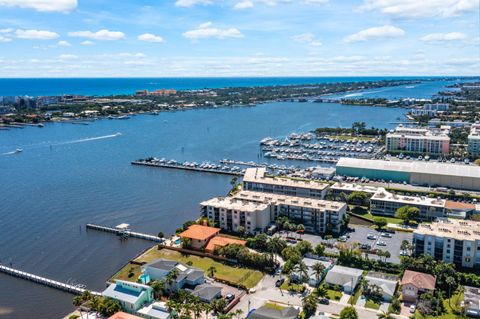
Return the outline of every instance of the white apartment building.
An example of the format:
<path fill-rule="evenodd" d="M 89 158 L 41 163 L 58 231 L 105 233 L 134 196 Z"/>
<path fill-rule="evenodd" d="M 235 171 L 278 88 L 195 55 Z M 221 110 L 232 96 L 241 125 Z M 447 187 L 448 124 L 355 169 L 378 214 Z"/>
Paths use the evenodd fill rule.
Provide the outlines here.
<path fill-rule="evenodd" d="M 413 242 L 415 249 L 415 255 L 427 254 L 433 256 L 435 259 L 450 263 L 454 263 L 459 266 L 471 268 L 480 266 L 480 222 L 450 219 L 439 219 L 435 222 L 430 224 L 421 224 L 414 232 Z"/>
<path fill-rule="evenodd" d="M 330 189 L 332 195 L 337 196 L 343 193 L 346 195 L 348 195 L 354 192 L 363 192 L 368 194 L 369 196 L 374 194 L 378 191 L 378 187 L 352 183 L 337 182 L 331 186 Z"/>
<path fill-rule="evenodd" d="M 237 232 L 239 227 L 243 227 L 247 233 L 254 233 L 264 231 L 270 223 L 272 219 L 269 205 L 261 202 L 252 202 L 230 197 L 217 197 L 200 203 L 202 214 L 211 220 L 214 221 L 217 226 L 224 230 Z"/>
<path fill-rule="evenodd" d="M 253 191 L 276 194 L 292 196 L 314 198 L 319 199 L 323 199 L 326 194 L 329 185 L 321 182 L 308 180 L 303 180 L 287 178 L 273 177 L 267 175 L 266 168 L 247 168 L 243 178 L 243 189 L 249 191 Z"/>
<path fill-rule="evenodd" d="M 411 113 L 415 116 L 421 116 L 425 115 L 430 116 L 434 116 L 438 114 L 436 113 L 448 111 L 449 109 L 449 104 L 447 103 L 433 103 L 435 104 L 427 103 L 429 104 L 424 104 L 423 106 L 412 109 Z"/>
<path fill-rule="evenodd" d="M 475 157 L 480 157 L 480 123 L 474 123 L 476 124 L 472 124 L 469 136 L 468 137 L 468 152 L 470 156 Z"/>
<path fill-rule="evenodd" d="M 405 127 L 400 125 L 392 132 L 386 134 L 386 148 L 387 152 L 396 153 L 401 153 L 428 154 L 434 155 L 447 154 L 449 153 L 450 139 L 449 135 L 450 127 L 448 126 L 443 126 L 439 129 L 416 127 Z"/>

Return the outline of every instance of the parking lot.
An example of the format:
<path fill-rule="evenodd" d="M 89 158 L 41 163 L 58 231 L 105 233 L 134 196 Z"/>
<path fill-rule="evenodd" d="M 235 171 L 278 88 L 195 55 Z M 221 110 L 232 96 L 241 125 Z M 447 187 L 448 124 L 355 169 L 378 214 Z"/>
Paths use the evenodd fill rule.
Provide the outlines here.
<path fill-rule="evenodd" d="M 353 231 L 347 234 L 351 237 L 346 241 L 350 243 L 356 242 L 360 244 L 370 244 L 372 249 L 379 249 L 385 251 L 390 251 L 391 256 L 387 261 L 394 263 L 400 263 L 400 248 L 402 241 L 406 240 L 411 243 L 413 238 L 412 233 L 395 231 L 397 232 L 391 234 L 392 238 L 382 237 L 380 232 L 370 228 L 362 226 L 355 226 Z M 368 239 L 367 237 L 369 234 L 374 236 L 378 239 Z M 369 255 L 369 258 L 374 258 L 378 259 L 379 257 L 375 255 Z M 378 245 L 379 242 L 383 242 L 386 244 L 384 246 Z"/>

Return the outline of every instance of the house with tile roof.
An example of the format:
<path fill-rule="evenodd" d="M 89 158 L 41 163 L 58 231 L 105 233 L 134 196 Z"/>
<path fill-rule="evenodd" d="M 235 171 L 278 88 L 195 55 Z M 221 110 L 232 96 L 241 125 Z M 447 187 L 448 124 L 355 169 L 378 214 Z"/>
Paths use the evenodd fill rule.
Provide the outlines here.
<path fill-rule="evenodd" d="M 230 238 L 222 236 L 216 236 L 209 240 L 209 241 L 206 247 L 205 246 L 205 251 L 209 253 L 214 253 L 215 249 L 224 247 L 231 244 L 235 244 L 245 246 L 247 241 L 238 239 Z"/>
<path fill-rule="evenodd" d="M 424 273 L 409 270 L 405 270 L 401 283 L 402 287 L 402 300 L 409 302 L 416 302 L 419 296 L 423 293 L 428 291 L 432 291 L 435 289 L 436 281 L 436 277 L 432 275 Z"/>
<path fill-rule="evenodd" d="M 211 227 L 202 225 L 195 224 L 188 227 L 188 229 L 178 235 L 183 239 L 187 238 L 191 240 L 191 248 L 199 250 L 205 248 L 210 239 L 214 237 L 219 234 L 220 228 Z"/>

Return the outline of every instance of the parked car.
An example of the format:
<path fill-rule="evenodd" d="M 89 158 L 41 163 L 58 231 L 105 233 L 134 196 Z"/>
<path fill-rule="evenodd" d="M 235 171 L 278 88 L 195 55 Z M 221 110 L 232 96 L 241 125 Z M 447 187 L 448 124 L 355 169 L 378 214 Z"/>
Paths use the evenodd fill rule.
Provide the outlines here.
<path fill-rule="evenodd" d="M 278 280 L 277 280 L 275 284 L 276 288 L 277 287 L 283 286 L 281 285 L 286 281 L 284 280 L 286 279 L 282 278 Z"/>
<path fill-rule="evenodd" d="M 225 300 L 229 302 L 233 301 L 235 297 L 235 295 L 231 293 L 230 293 L 225 296 Z"/>
<path fill-rule="evenodd" d="M 379 246 L 387 246 L 386 242 L 382 241 L 378 241 L 377 244 Z"/>
<path fill-rule="evenodd" d="M 319 300 L 319 302 L 320 304 L 329 305 L 329 299 L 325 298 L 323 298 Z"/>
<path fill-rule="evenodd" d="M 392 238 L 392 234 L 384 232 L 380 234 L 382 235 L 380 236 L 388 238 Z"/>
<path fill-rule="evenodd" d="M 348 237 L 344 235 L 345 236 L 340 236 L 338 239 L 338 241 L 342 242 L 346 242 L 348 239 Z"/>
<path fill-rule="evenodd" d="M 372 234 L 368 234 L 367 237 L 367 239 L 372 240 L 376 240 L 377 238 L 378 237 Z"/>
<path fill-rule="evenodd" d="M 409 310 L 410 313 L 415 313 L 416 309 L 416 305 L 415 304 L 411 304 L 413 305 L 410 305 Z"/>

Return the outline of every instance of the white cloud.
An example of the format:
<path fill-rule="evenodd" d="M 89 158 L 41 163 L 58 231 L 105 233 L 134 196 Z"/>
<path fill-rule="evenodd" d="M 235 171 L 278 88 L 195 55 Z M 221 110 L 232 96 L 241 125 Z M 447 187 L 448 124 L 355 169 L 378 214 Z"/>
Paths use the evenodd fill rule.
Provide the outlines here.
<path fill-rule="evenodd" d="M 1 35 L 0 36 L 0 42 L 10 42 L 11 40 L 11 38 L 5 37 Z"/>
<path fill-rule="evenodd" d="M 82 42 L 79 44 L 86 46 L 94 45 L 94 42 L 87 40 Z"/>
<path fill-rule="evenodd" d="M 210 0 L 178 0 L 175 2 L 175 6 L 182 7 L 191 7 L 196 5 L 199 4 L 205 5 L 212 4 L 212 1 Z"/>
<path fill-rule="evenodd" d="M 253 2 L 250 0 L 243 0 L 235 4 L 235 6 L 233 8 L 236 10 L 242 10 L 247 9 L 255 7 L 254 6 Z"/>
<path fill-rule="evenodd" d="M 391 16 L 401 18 L 417 18 L 439 16 L 447 17 L 454 16 L 467 12 L 474 11 L 479 8 L 479 4 L 478 0 L 364 0 L 364 4 L 358 8 L 362 11 L 378 11 Z"/>
<path fill-rule="evenodd" d="M 59 54 L 59 59 L 63 60 L 67 60 L 76 59 L 79 57 L 77 55 L 69 54 L 61 54 L 60 56 Z"/>
<path fill-rule="evenodd" d="M 449 33 L 436 33 L 428 34 L 420 38 L 420 40 L 427 42 L 438 42 L 451 41 L 455 41 L 466 40 L 467 36 L 463 33 L 457 32 L 451 32 Z"/>
<path fill-rule="evenodd" d="M 211 22 L 207 22 L 200 25 L 196 29 L 184 32 L 182 35 L 186 38 L 193 40 L 197 40 L 201 39 L 210 38 L 224 39 L 229 38 L 238 38 L 243 37 L 242 33 L 236 28 L 221 29 L 213 27 Z"/>
<path fill-rule="evenodd" d="M 5 33 L 9 33 L 13 32 L 13 29 L 11 28 L 3 28 L 5 29 L 0 29 L 0 33 L 5 34 Z"/>
<path fill-rule="evenodd" d="M 325 4 L 329 2 L 329 0 L 304 0 L 303 3 L 309 5 L 321 5 Z"/>
<path fill-rule="evenodd" d="M 69 32 L 68 35 L 74 37 L 83 37 L 96 40 L 117 40 L 124 39 L 126 35 L 122 32 L 118 31 L 112 31 L 105 29 L 103 29 L 96 32 L 88 31 L 81 31 Z"/>
<path fill-rule="evenodd" d="M 344 38 L 344 43 L 350 43 L 370 40 L 373 39 L 388 38 L 392 38 L 402 36 L 406 33 L 402 29 L 389 25 L 385 25 L 380 27 L 374 27 L 360 31 L 360 32 L 350 35 Z"/>
<path fill-rule="evenodd" d="M 152 42 L 160 43 L 164 42 L 163 38 L 159 36 L 153 34 L 147 33 L 140 35 L 136 38 L 141 41 Z"/>
<path fill-rule="evenodd" d="M 304 33 L 292 37 L 293 40 L 300 43 L 304 43 L 313 46 L 321 46 L 322 44 L 319 40 L 318 41 L 313 33 Z"/>
<path fill-rule="evenodd" d="M 58 41 L 57 45 L 60 46 L 64 47 L 68 47 L 72 45 L 67 41 L 61 40 L 62 41 Z"/>
<path fill-rule="evenodd" d="M 34 9 L 38 11 L 45 12 L 70 12 L 74 10 L 77 6 L 77 0 L 0 0 L 0 6 L 25 8 Z"/>
<path fill-rule="evenodd" d="M 15 32 L 16 37 L 22 39 L 44 40 L 48 40 L 58 38 L 59 36 L 57 33 L 49 31 L 41 30 L 25 30 L 17 29 Z"/>

